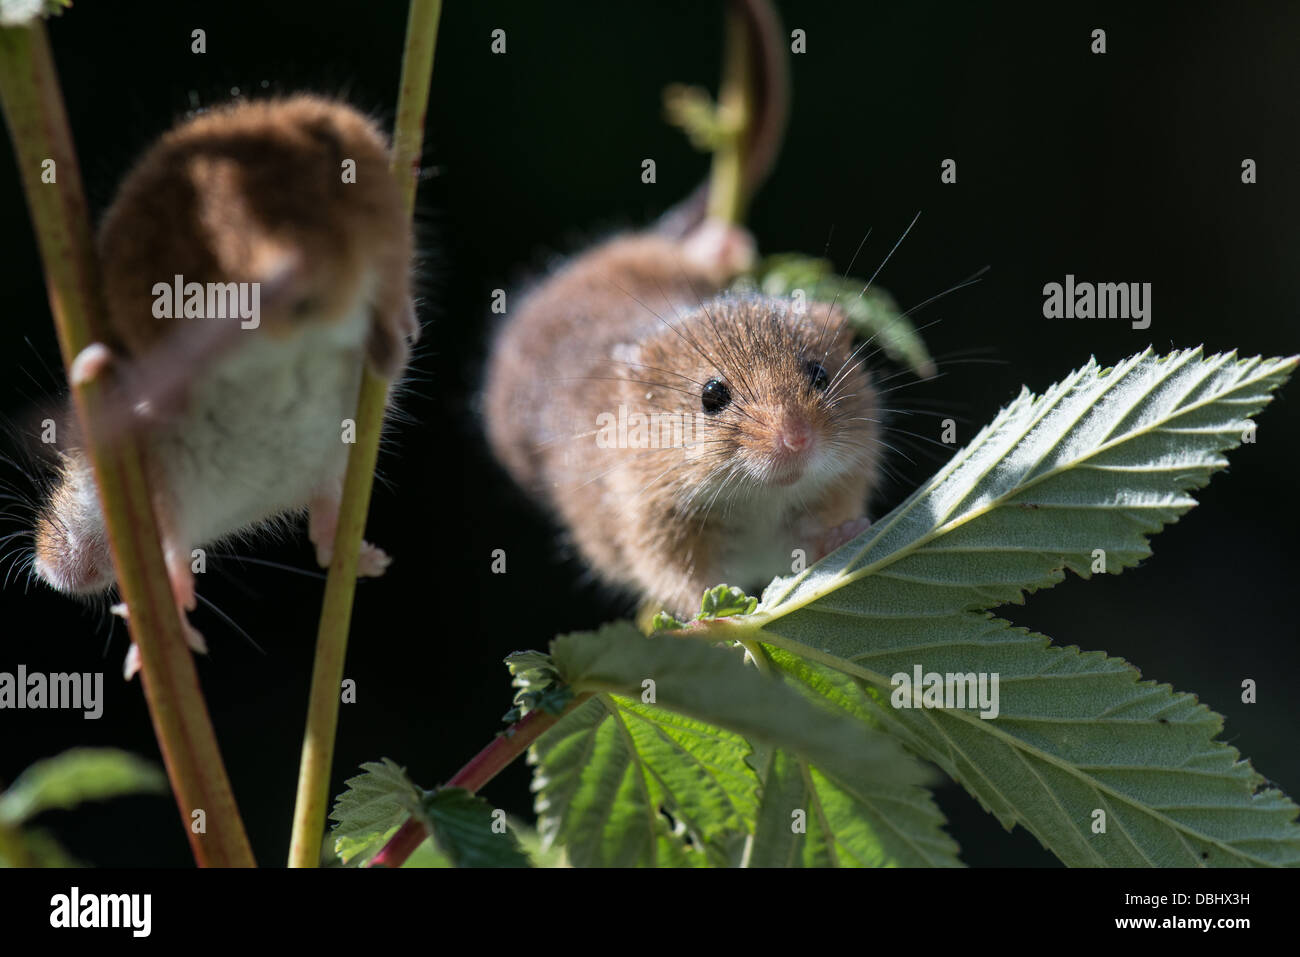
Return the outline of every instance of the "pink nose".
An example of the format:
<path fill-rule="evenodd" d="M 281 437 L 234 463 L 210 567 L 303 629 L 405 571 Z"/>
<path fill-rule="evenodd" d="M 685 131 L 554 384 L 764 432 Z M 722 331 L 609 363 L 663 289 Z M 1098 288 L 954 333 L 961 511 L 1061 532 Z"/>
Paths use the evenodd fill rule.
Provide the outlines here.
<path fill-rule="evenodd" d="M 809 423 L 804 420 L 795 418 L 785 420 L 779 434 L 777 445 L 778 454 L 800 453 L 806 451 L 813 443 L 813 431 Z"/>

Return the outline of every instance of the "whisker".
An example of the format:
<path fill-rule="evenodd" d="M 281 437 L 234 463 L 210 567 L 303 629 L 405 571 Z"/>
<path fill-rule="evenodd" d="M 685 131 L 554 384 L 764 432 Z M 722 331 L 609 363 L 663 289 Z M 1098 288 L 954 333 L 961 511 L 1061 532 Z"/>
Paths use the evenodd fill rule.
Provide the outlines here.
<path fill-rule="evenodd" d="M 919 210 L 911 222 L 869 279 L 863 289 L 859 294 L 858 298 L 864 296 L 876 278 L 909 233 L 921 214 Z"/>
<path fill-rule="evenodd" d="M 211 601 L 200 594 L 195 593 L 195 597 L 248 641 L 250 645 L 265 656 L 265 650 L 241 627 L 227 614 L 219 608 Z"/>

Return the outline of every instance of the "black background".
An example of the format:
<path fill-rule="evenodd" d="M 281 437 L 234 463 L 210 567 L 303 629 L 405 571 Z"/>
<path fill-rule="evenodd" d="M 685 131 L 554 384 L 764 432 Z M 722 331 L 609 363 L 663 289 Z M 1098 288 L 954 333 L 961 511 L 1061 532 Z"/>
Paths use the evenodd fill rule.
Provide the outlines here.
<path fill-rule="evenodd" d="M 1300 10 L 1296 5 L 1046 5 L 988 10 L 969 4 L 848 4 L 782 4 L 787 29 L 806 29 L 809 52 L 792 58 L 793 115 L 780 165 L 755 201 L 749 221 L 764 251 L 828 252 L 842 270 L 869 226 L 875 229 L 854 273 L 870 274 L 918 209 L 924 214 L 878 280 L 909 307 L 990 265 L 985 281 L 940 300 L 917 318 L 945 376 L 893 392 L 899 428 L 937 439 L 937 411 L 958 419 L 963 443 L 1025 384 L 1038 391 L 1094 355 L 1107 364 L 1151 345 L 1276 354 L 1296 352 L 1300 243 L 1296 99 Z M 511 694 L 502 656 L 624 614 L 625 604 L 582 583 L 580 566 L 559 556 L 553 532 L 487 459 L 470 404 L 484 353 L 490 296 L 610 229 L 642 225 L 684 196 L 705 174 L 708 162 L 661 120 L 660 89 L 672 80 L 716 85 L 722 14 L 715 3 L 478 2 L 446 5 L 435 64 L 418 219 L 425 332 L 404 406 L 415 422 L 394 430 L 367 533 L 397 559 L 385 579 L 360 585 L 346 674 L 358 682 L 359 703 L 343 706 L 332 791 L 364 760 L 393 757 L 424 787 L 443 782 L 495 733 Z M 1300 793 L 1295 641 L 1297 406 L 1287 392 L 1262 415 L 1257 444 L 1239 448 L 1189 516 L 1156 538 L 1154 559 L 1119 576 L 1067 582 L 1006 613 L 1063 643 L 1117 654 L 1227 716 L 1225 737 L 1289 794 Z M 392 122 L 406 10 L 401 2 L 81 3 L 49 28 L 93 210 L 100 211 L 134 155 L 192 104 L 306 88 L 340 95 Z M 264 655 L 206 609 L 193 618 L 213 649 L 199 673 L 256 856 L 265 865 L 285 861 L 322 581 L 230 560 L 214 563 L 200 590 L 264 647 Z M 117 745 L 151 757 L 158 753 L 138 685 L 116 681 L 127 638 L 102 612 L 12 579 L 0 594 L 0 670 L 105 671 L 106 715 L 94 723 L 76 713 L 0 711 L 0 782 L 34 761 L 76 744 Z M 61 389 L 58 356 L 30 226 L 8 142 L 0 143 L 0 409 L 20 424 Z M 169 799 L 136 797 L 49 816 L 46 821 L 84 861 L 118 865 L 185 865 L 191 856 Z M 1139 332 L 1121 320 L 1045 320 L 1041 288 L 1069 272 L 1084 280 L 1153 283 L 1153 325 Z M 958 786 L 938 793 L 967 862 L 976 866 L 1055 863 L 1024 830 L 1007 835 Z M 941 464 L 942 454 L 899 433 L 892 479 L 871 512 L 880 516 Z M 520 761 L 484 792 L 512 813 L 529 813 L 528 771 Z M 305 537 L 233 549 L 239 554 L 314 568 Z M 489 553 L 500 546 L 509 554 L 509 574 L 489 574 Z M 940 185 L 939 163 L 957 159 L 958 184 Z M 1241 704 L 1240 682 L 1258 680 L 1260 703 Z M 190 54 L 190 30 L 207 30 L 207 55 Z M 1107 29 L 1108 53 L 1088 52 L 1093 28 Z M 507 30 L 508 54 L 491 55 L 489 33 Z M 1240 183 L 1244 157 L 1257 160 L 1259 183 Z M 641 184 L 640 162 L 656 159 L 658 184 Z M 7 478 L 31 495 L 31 481 L 11 465 Z M 13 505 L 6 532 L 22 521 Z"/>

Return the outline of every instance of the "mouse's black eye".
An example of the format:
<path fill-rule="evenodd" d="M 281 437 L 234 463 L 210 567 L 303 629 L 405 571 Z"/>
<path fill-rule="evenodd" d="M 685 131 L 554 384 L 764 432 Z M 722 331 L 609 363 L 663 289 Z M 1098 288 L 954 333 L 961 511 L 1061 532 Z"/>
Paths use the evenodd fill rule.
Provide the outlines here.
<path fill-rule="evenodd" d="M 704 385 L 702 392 L 702 407 L 704 412 L 711 415 L 717 415 L 731 403 L 731 395 L 729 387 L 721 379 L 712 379 Z"/>
<path fill-rule="evenodd" d="M 805 362 L 805 369 L 812 387 L 819 391 L 825 391 L 829 384 L 829 377 L 824 367 L 819 363 L 812 361 Z"/>

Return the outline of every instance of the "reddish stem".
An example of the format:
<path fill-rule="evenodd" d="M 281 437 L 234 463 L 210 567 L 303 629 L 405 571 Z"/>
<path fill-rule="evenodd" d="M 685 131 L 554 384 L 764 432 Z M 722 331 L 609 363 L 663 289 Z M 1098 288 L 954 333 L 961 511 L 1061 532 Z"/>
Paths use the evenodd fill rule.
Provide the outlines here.
<path fill-rule="evenodd" d="M 518 757 L 538 738 L 562 717 L 587 700 L 591 695 L 587 693 L 575 696 L 561 713 L 557 715 L 538 709 L 531 712 L 484 748 L 447 782 L 446 787 L 457 787 L 475 793 Z M 429 835 L 426 825 L 418 815 L 411 815 L 367 866 L 372 867 L 400 867 Z"/>

